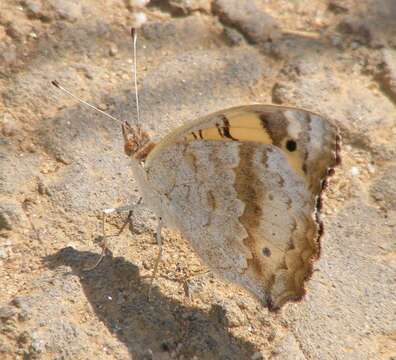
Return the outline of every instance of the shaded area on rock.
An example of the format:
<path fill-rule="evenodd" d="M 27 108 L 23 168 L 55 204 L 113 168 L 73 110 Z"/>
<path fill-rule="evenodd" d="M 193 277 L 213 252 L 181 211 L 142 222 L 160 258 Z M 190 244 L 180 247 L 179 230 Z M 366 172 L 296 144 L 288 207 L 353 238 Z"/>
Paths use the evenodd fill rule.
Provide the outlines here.
<path fill-rule="evenodd" d="M 119 340 L 127 346 L 132 356 L 143 356 L 142 352 L 137 354 L 135 349 L 150 348 L 154 354 L 159 354 L 165 351 L 172 352 L 177 351 L 178 357 L 182 354 L 188 358 L 195 355 L 202 359 L 208 359 L 218 355 L 224 358 L 234 359 L 249 358 L 256 351 L 254 345 L 233 337 L 217 319 L 208 314 L 181 304 L 175 300 L 164 297 L 155 287 L 153 291 L 151 301 L 147 300 L 149 282 L 142 279 L 136 266 L 120 258 L 107 258 L 96 270 L 89 272 L 82 272 L 82 266 L 88 262 L 93 262 L 97 255 L 89 252 L 81 252 L 68 247 L 56 254 L 46 257 L 45 262 L 50 268 L 54 269 L 65 265 L 72 268 L 72 273 L 79 278 L 85 294 L 97 315 L 109 329 Z M 184 316 L 185 313 L 190 313 L 188 317 Z"/>

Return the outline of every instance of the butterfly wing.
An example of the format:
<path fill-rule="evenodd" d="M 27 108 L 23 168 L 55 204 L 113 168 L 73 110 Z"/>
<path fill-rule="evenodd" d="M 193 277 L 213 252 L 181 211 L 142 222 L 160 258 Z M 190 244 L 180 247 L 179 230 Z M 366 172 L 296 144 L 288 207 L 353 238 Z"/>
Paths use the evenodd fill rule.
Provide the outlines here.
<path fill-rule="evenodd" d="M 168 222 L 179 228 L 208 266 L 226 279 L 239 283 L 263 300 L 269 308 L 277 309 L 290 299 L 299 299 L 304 293 L 304 283 L 312 271 L 312 262 L 319 254 L 319 239 L 321 230 L 317 215 L 320 194 L 329 170 L 337 164 L 337 129 L 322 117 L 304 110 L 267 105 L 253 105 L 224 110 L 186 125 L 178 129 L 165 139 L 150 153 L 145 166 L 148 183 L 161 200 L 161 211 Z"/>

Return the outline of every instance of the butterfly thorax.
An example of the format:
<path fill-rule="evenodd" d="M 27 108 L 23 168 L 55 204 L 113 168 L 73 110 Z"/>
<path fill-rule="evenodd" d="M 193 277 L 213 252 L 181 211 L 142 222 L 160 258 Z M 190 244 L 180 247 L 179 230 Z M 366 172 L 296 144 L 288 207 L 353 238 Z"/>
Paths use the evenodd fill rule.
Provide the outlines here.
<path fill-rule="evenodd" d="M 122 122 L 122 129 L 124 140 L 124 150 L 127 156 L 132 157 L 140 162 L 144 162 L 147 156 L 154 147 L 155 143 L 151 141 L 149 136 L 147 132 L 143 131 L 139 125 L 133 126 L 126 122 Z"/>

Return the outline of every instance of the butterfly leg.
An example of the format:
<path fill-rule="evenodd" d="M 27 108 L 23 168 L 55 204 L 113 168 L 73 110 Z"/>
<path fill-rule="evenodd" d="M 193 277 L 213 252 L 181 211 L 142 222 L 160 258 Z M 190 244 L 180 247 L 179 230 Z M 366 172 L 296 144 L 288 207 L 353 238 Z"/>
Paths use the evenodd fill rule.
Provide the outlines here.
<path fill-rule="evenodd" d="M 108 246 L 108 239 L 112 237 L 117 237 L 121 235 L 128 223 L 130 223 L 130 220 L 133 214 L 133 205 L 131 209 L 130 205 L 129 206 L 125 206 L 117 208 L 104 209 L 102 212 L 102 222 L 101 220 L 102 228 L 102 235 L 97 236 L 94 242 L 98 243 L 102 250 L 98 260 L 91 266 L 84 269 L 84 271 L 90 271 L 95 269 L 101 262 L 106 255 L 111 253 Z M 106 235 L 105 227 L 106 221 L 106 216 L 114 212 L 119 213 L 123 212 L 128 210 L 128 215 L 120 229 L 116 234 Z M 140 204 L 142 198 L 140 198 L 135 206 Z"/>
<path fill-rule="evenodd" d="M 158 219 L 158 223 L 157 227 L 156 236 L 157 245 L 159 246 L 159 250 L 154 266 L 150 284 L 148 292 L 148 297 L 150 300 L 152 287 L 158 271 L 158 267 L 161 260 L 163 250 L 162 245 L 162 238 L 161 233 L 163 225 L 162 219 L 160 216 Z"/>

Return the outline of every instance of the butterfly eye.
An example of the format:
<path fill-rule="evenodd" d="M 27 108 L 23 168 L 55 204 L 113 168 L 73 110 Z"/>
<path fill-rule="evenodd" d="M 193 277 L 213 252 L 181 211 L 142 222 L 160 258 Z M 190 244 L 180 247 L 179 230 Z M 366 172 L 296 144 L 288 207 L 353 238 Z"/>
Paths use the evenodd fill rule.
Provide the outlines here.
<path fill-rule="evenodd" d="M 288 140 L 286 143 L 286 147 L 289 152 L 292 152 L 296 150 L 297 148 L 297 144 L 295 140 Z"/>
<path fill-rule="evenodd" d="M 262 250 L 263 255 L 269 257 L 271 256 L 271 251 L 268 247 L 264 247 Z"/>

